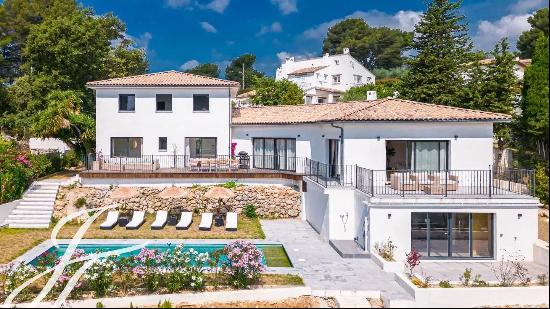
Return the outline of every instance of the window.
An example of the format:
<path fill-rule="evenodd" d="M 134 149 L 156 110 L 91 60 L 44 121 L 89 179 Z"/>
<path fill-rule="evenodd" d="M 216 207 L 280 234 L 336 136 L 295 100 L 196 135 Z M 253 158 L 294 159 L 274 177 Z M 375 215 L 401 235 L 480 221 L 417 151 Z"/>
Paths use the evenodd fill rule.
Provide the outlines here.
<path fill-rule="evenodd" d="M 287 138 L 253 138 L 253 162 L 255 168 L 259 168 L 294 171 L 296 170 L 296 140 Z"/>
<path fill-rule="evenodd" d="M 387 170 L 405 170 L 428 171 L 443 171 L 449 169 L 449 141 L 403 141 L 391 140 L 386 142 Z"/>
<path fill-rule="evenodd" d="M 122 112 L 134 112 L 135 110 L 135 95 L 133 94 L 120 94 L 119 97 L 119 111 Z"/>
<path fill-rule="evenodd" d="M 217 138 L 201 137 L 196 138 L 186 138 L 186 153 L 192 158 L 209 158 L 216 157 L 217 153 Z"/>
<path fill-rule="evenodd" d="M 209 95 L 200 94 L 197 94 L 193 95 L 193 111 L 197 112 L 205 112 L 209 111 Z"/>
<path fill-rule="evenodd" d="M 326 103 L 327 99 L 326 97 L 318 97 L 317 102 L 318 103 Z"/>
<path fill-rule="evenodd" d="M 312 96 L 306 96 L 305 99 L 305 103 L 307 104 L 311 104 L 312 102 Z"/>
<path fill-rule="evenodd" d="M 493 247 L 494 243 L 493 239 L 494 227 L 493 214 L 487 213 L 411 213 L 411 249 L 417 250 L 423 257 L 468 258 L 493 258 Z"/>
<path fill-rule="evenodd" d="M 159 137 L 159 151 L 163 151 L 163 152 L 167 151 L 167 137 Z"/>
<path fill-rule="evenodd" d="M 170 94 L 157 94 L 156 97 L 156 111 L 159 112 L 171 112 L 172 110 L 172 95 Z"/>
<path fill-rule="evenodd" d="M 112 137 L 111 140 L 111 157 L 130 157 L 137 158 L 141 157 L 142 145 L 142 137 Z"/>
<path fill-rule="evenodd" d="M 333 96 L 333 102 L 340 102 L 340 96 L 335 96 L 337 95 Z"/>
<path fill-rule="evenodd" d="M 332 75 L 332 82 L 335 84 L 340 83 L 341 77 L 341 75 L 339 74 L 337 75 Z"/>
<path fill-rule="evenodd" d="M 362 83 L 362 76 L 360 75 L 354 75 L 354 82 L 358 84 Z"/>

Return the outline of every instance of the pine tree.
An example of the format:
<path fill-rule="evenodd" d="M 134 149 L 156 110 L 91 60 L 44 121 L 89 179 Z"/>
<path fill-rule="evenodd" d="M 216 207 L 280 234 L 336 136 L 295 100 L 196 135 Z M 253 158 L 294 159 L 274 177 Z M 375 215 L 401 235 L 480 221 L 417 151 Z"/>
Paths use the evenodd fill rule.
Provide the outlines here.
<path fill-rule="evenodd" d="M 400 94 L 405 98 L 418 101 L 448 105 L 461 106 L 458 99 L 462 90 L 464 65 L 471 60 L 472 42 L 467 32 L 468 28 L 464 16 L 458 12 L 462 1 L 438 0 L 433 0 L 415 28 L 415 37 L 412 44 L 412 48 L 417 54 L 407 61 L 410 69 L 404 77 Z"/>
<path fill-rule="evenodd" d="M 524 78 L 524 84 L 521 105 L 522 112 L 520 120 L 520 127 L 519 138 L 524 147 L 523 152 L 531 161 L 534 157 L 548 166 L 549 126 L 549 72 L 548 68 L 549 62 L 549 38 L 541 34 L 536 42 L 533 58 L 531 66 L 527 68 Z M 528 162 L 531 164 L 535 162 Z"/>

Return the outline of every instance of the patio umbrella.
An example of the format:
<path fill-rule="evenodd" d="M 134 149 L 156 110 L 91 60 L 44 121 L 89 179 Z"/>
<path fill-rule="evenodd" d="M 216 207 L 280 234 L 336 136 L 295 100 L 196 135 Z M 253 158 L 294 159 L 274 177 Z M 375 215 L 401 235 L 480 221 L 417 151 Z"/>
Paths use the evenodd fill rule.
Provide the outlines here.
<path fill-rule="evenodd" d="M 185 198 L 189 196 L 189 192 L 188 189 L 180 187 L 167 187 L 157 195 L 162 199 L 175 198 Z"/>
<path fill-rule="evenodd" d="M 218 207 L 216 210 L 217 220 L 216 225 L 219 226 L 223 225 L 223 221 L 220 216 L 220 210 L 222 206 L 222 202 L 223 203 L 225 207 L 224 201 L 235 196 L 234 192 L 229 189 L 221 187 L 212 187 L 206 192 L 204 196 L 207 198 L 214 199 L 218 200 Z"/>

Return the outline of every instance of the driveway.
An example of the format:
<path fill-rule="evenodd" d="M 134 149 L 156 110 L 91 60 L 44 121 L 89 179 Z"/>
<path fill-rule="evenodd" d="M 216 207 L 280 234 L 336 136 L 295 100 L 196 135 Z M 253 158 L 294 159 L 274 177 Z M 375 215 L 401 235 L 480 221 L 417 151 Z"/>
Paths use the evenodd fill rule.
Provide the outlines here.
<path fill-rule="evenodd" d="M 15 207 L 18 202 L 19 201 L 14 201 L 0 205 L 0 226 L 1 228 L 4 224 L 4 222 L 7 218 L 11 212 Z"/>

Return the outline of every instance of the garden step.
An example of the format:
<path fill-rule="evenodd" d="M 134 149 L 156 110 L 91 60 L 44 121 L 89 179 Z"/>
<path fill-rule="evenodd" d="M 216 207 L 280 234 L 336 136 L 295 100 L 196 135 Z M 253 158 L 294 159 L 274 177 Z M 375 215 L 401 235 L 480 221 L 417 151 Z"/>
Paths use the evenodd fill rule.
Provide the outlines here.
<path fill-rule="evenodd" d="M 44 222 L 49 222 L 51 218 L 51 215 L 47 214 L 46 215 L 40 214 L 12 214 L 8 216 L 7 220 L 12 222 L 17 221 L 22 221 L 20 220 L 27 221 L 33 220 Z"/>
<path fill-rule="evenodd" d="M 42 198 L 51 199 L 55 199 L 56 195 L 56 194 L 45 193 L 41 193 L 29 192 L 31 193 L 27 193 L 23 198 L 23 200 L 30 198 Z"/>
<path fill-rule="evenodd" d="M 33 209 L 21 208 L 17 208 L 12 211 L 12 215 L 26 215 L 24 214 L 33 215 L 47 215 L 51 216 L 51 215 L 53 211 L 50 209 L 51 210 Z"/>
<path fill-rule="evenodd" d="M 57 191 L 59 190 L 51 189 L 33 189 L 35 190 L 31 190 L 26 194 L 50 194 L 57 195 Z"/>
<path fill-rule="evenodd" d="M 37 202 L 39 201 L 48 202 L 52 202 L 52 204 L 55 200 L 55 197 L 26 197 L 22 200 L 25 201 L 33 201 Z"/>
<path fill-rule="evenodd" d="M 18 218 L 12 219 L 8 218 L 8 219 L 4 221 L 9 224 L 49 224 L 51 220 L 49 219 L 51 218 L 43 219 L 45 218 L 28 219 L 24 219 Z"/>
<path fill-rule="evenodd" d="M 19 203 L 17 207 L 24 206 L 48 206 L 52 207 L 53 205 L 53 203 L 40 201 L 23 201 Z"/>
<path fill-rule="evenodd" d="M 53 210 L 53 205 L 20 205 L 16 207 L 16 209 L 23 210 Z"/>

